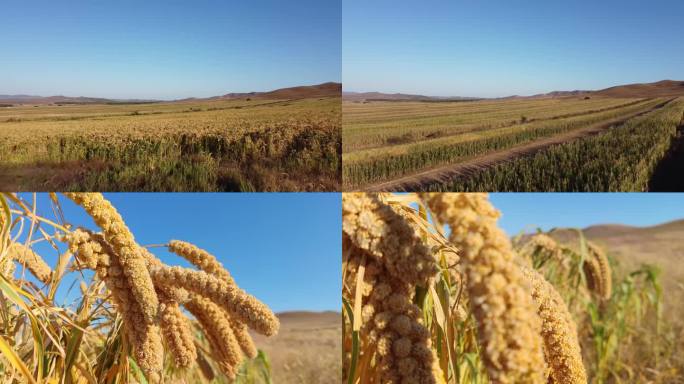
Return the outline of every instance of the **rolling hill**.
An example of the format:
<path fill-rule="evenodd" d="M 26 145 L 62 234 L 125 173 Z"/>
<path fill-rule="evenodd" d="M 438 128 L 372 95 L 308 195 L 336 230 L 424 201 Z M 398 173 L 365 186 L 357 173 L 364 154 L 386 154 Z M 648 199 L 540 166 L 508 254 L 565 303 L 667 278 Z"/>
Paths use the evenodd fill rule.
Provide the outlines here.
<path fill-rule="evenodd" d="M 455 97 L 417 95 L 417 94 L 392 93 L 372 92 L 345 92 L 341 93 L 344 100 L 353 101 L 427 101 L 431 102 L 448 101 L 461 101 L 480 100 L 477 98 L 453 96 Z"/>
<path fill-rule="evenodd" d="M 505 97 L 497 98 L 502 100 L 511 99 L 546 98 L 587 97 L 596 96 L 618 98 L 650 98 L 661 97 L 684 96 L 684 81 L 663 80 L 658 82 L 650 83 L 641 83 L 621 85 L 599 90 L 586 90 L 556 91 L 528 96 L 514 95 Z M 464 97 L 442 97 L 396 93 L 366 92 L 361 93 L 357 92 L 343 92 L 343 99 L 351 101 L 370 101 L 374 100 L 395 101 L 449 101 L 480 100 L 480 98 Z"/>
<path fill-rule="evenodd" d="M 229 93 L 219 96 L 204 98 L 190 98 L 175 100 L 169 102 L 177 102 L 226 99 L 254 98 L 265 99 L 298 99 L 322 97 L 331 97 L 340 96 L 342 91 L 342 83 L 327 82 L 315 85 L 283 88 L 265 92 Z M 0 95 L 0 104 L 35 105 L 62 104 L 115 104 L 138 103 L 168 102 L 170 101 L 152 100 L 128 99 L 115 99 L 84 97 L 54 96 L 12 95 Z"/>
<path fill-rule="evenodd" d="M 680 96 L 684 96 L 684 81 L 663 80 L 655 83 L 648 83 L 632 84 L 617 86 L 593 92 L 592 94 L 600 96 L 624 98 L 641 97 L 657 97 Z"/>
<path fill-rule="evenodd" d="M 648 227 L 637 227 L 615 224 L 591 226 L 582 230 L 586 238 L 602 247 L 620 264 L 628 270 L 632 270 L 642 264 L 651 264 L 659 266 L 662 272 L 662 279 L 666 302 L 674 305 L 684 299 L 684 244 L 684 219 Z M 577 245 L 577 230 L 559 228 L 548 232 L 552 237 L 571 246 Z"/>

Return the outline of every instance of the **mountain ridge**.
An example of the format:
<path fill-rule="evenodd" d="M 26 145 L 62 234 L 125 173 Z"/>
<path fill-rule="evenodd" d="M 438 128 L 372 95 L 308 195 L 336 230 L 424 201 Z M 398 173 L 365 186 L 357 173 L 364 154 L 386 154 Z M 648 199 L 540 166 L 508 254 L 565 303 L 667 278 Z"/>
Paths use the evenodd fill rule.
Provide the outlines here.
<path fill-rule="evenodd" d="M 316 97 L 326 97 L 341 96 L 342 84 L 334 82 L 328 82 L 319 84 L 289 87 L 262 92 L 230 93 L 222 95 L 203 98 L 186 98 L 167 101 L 168 100 L 144 99 L 114 99 L 79 96 L 75 97 L 59 95 L 53 96 L 39 96 L 22 94 L 12 95 L 0 95 L 0 103 L 5 104 L 35 104 L 39 105 L 48 104 L 109 104 L 173 102 L 213 100 L 249 98 L 253 97 L 265 99 L 269 98 L 276 99 L 290 99 Z"/>
<path fill-rule="evenodd" d="M 416 94 L 369 92 L 342 92 L 343 99 L 351 101 L 371 101 L 375 100 L 392 101 L 439 101 L 488 100 L 523 99 L 548 98 L 578 97 L 590 97 L 595 96 L 621 98 L 657 97 L 678 96 L 684 96 L 684 81 L 670 80 L 662 80 L 651 83 L 636 83 L 619 85 L 603 89 L 595 90 L 577 90 L 565 91 L 559 90 L 527 96 L 520 95 L 516 95 L 494 98 L 482 98 L 458 96 L 445 97 L 441 96 L 433 96 Z"/>

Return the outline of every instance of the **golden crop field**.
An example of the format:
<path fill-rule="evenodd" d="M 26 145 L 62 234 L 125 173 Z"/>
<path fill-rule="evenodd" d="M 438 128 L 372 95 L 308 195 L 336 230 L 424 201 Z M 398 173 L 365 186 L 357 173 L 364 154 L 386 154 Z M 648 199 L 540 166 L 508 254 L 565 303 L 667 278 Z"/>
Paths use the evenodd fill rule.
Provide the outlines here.
<path fill-rule="evenodd" d="M 646 383 L 679 383 L 684 373 L 684 323 L 680 320 L 681 273 L 673 279 L 675 271 L 662 272 L 666 265 L 624 263 L 602 246 L 611 243 L 589 241 L 580 230 L 541 232 L 509 238 L 497 225 L 500 213 L 483 193 L 366 194 L 343 193 L 343 234 L 344 382 L 352 384 L 395 383 L 557 383 L 561 384 Z M 619 254 L 644 252 L 644 261 L 655 251 L 646 244 L 628 247 L 622 238 Z M 647 230 L 664 236 L 682 223 Z M 617 236 L 619 229 L 605 229 Z M 651 235 L 643 229 L 642 240 Z"/>
<path fill-rule="evenodd" d="M 461 190 L 484 191 L 509 190 L 514 191 L 543 190 L 640 190 L 645 189 L 657 163 L 662 159 L 676 136 L 684 108 L 683 98 L 641 98 L 566 97 L 553 98 L 428 102 L 408 101 L 343 101 L 343 189 L 348 190 L 356 189 L 379 190 Z M 536 183 L 520 172 L 502 173 L 493 168 L 549 149 L 614 131 L 618 136 L 622 125 L 635 126 L 634 120 L 644 127 L 634 129 L 644 131 L 641 138 L 654 143 L 652 148 L 640 148 L 637 157 L 648 155 L 650 161 L 639 183 L 609 180 L 609 175 L 581 171 L 581 166 L 548 162 L 537 168 L 539 180 L 544 178 L 544 172 L 579 173 L 574 179 L 559 185 L 544 185 L 542 180 Z M 490 170 L 486 183 L 476 180 L 461 187 L 465 180 Z M 628 154 L 632 148 L 618 147 L 610 156 Z M 618 156 L 622 162 L 635 160 Z M 652 127 L 655 120 L 660 126 Z"/>
<path fill-rule="evenodd" d="M 339 97 L 289 100 L 269 100 L 251 99 L 132 104 L 92 105 L 47 105 L 0 108 L 0 186 L 5 190 L 176 191 L 329 191 L 339 189 L 341 110 Z"/>

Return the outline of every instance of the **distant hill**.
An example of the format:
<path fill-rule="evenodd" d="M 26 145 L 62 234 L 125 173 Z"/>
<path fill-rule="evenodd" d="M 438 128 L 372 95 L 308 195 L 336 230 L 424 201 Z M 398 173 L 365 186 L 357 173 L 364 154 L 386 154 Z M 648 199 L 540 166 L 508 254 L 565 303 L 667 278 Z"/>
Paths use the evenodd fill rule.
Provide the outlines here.
<path fill-rule="evenodd" d="M 79 97 L 57 96 L 51 96 L 47 97 L 28 95 L 0 95 L 0 102 L 10 104 L 87 104 L 100 104 L 120 102 L 141 102 L 141 100 L 117 100 L 102 98 Z"/>
<path fill-rule="evenodd" d="M 175 102 L 227 99 L 253 98 L 268 99 L 293 99 L 340 96 L 342 91 L 342 84 L 331 82 L 308 86 L 300 86 L 278 89 L 266 92 L 230 93 L 224 95 L 205 98 L 190 98 L 175 100 Z M 50 97 L 27 95 L 0 95 L 0 104 L 31 104 L 35 105 L 56 104 L 103 104 L 126 103 L 142 103 L 163 102 L 158 100 L 122 99 L 93 98 L 87 97 L 49 96 Z"/>
<path fill-rule="evenodd" d="M 226 94 L 221 96 L 210 98 L 211 99 L 229 99 L 250 98 L 273 99 L 295 99 L 321 97 L 327 97 L 340 96 L 342 92 L 342 84 L 340 83 L 329 82 L 320 84 L 308 86 L 301 86 L 278 89 L 266 92 L 232 93 Z"/>
<path fill-rule="evenodd" d="M 397 93 L 390 94 L 386 93 L 376 92 L 348 92 L 344 91 L 343 94 L 343 99 L 348 100 L 360 101 L 363 100 L 414 100 L 418 101 L 423 100 L 431 100 L 435 98 L 429 96 L 409 94 Z"/>
<path fill-rule="evenodd" d="M 441 101 L 459 101 L 478 100 L 478 98 L 466 97 L 453 97 L 431 96 L 397 93 L 391 93 L 393 94 L 378 92 L 345 92 L 341 93 L 344 100 L 353 101 L 432 101 L 436 102 Z"/>
<path fill-rule="evenodd" d="M 613 97 L 656 97 L 679 96 L 684 96 L 684 81 L 663 80 L 655 83 L 648 83 L 632 84 L 617 86 L 593 92 L 594 95 Z"/>
<path fill-rule="evenodd" d="M 684 298 L 684 220 L 678 220 L 658 225 L 646 227 L 636 227 L 617 224 L 612 224 L 591 226 L 582 230 L 585 237 L 605 249 L 615 260 L 628 269 L 638 268 L 642 264 L 651 264 L 659 266 L 662 272 L 662 279 L 667 302 L 676 303 Z M 578 243 L 578 234 L 576 230 L 564 228 L 557 228 L 548 233 L 558 241 L 576 247 Z"/>
<path fill-rule="evenodd" d="M 531 98 L 542 98 L 549 97 L 553 98 L 579 96 L 598 96 L 618 98 L 644 98 L 657 97 L 680 96 L 684 96 L 684 81 L 663 80 L 655 83 L 642 83 L 621 85 L 599 90 L 592 91 L 588 90 L 557 91 L 529 96 Z M 511 98 L 520 98 L 520 96 L 514 96 Z"/>
<path fill-rule="evenodd" d="M 603 97 L 626 98 L 642 98 L 663 97 L 684 96 L 684 81 L 663 80 L 655 83 L 647 83 L 631 84 L 616 86 L 600 90 L 587 90 L 555 91 L 528 96 L 514 95 L 505 97 L 495 98 L 500 100 L 513 99 L 544 98 L 589 97 L 599 96 Z M 343 92 L 342 96 L 344 100 L 355 101 L 371 101 L 376 100 L 399 101 L 453 101 L 482 100 L 482 98 L 462 97 L 442 97 L 396 93 L 366 92 L 362 93 L 354 92 Z"/>

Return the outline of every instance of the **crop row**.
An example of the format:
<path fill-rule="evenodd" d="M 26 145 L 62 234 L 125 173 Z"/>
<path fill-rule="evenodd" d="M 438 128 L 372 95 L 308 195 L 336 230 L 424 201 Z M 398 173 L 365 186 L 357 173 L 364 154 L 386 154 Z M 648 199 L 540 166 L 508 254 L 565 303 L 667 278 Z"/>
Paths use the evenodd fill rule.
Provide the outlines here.
<path fill-rule="evenodd" d="M 365 149 L 411 142 L 413 143 L 432 138 L 505 127 L 539 120 L 556 119 L 595 113 L 639 103 L 639 99 L 545 99 L 524 102 L 514 101 L 456 103 L 440 108 L 423 105 L 414 106 L 410 104 L 399 110 L 390 105 L 378 103 L 371 112 L 362 113 L 348 103 L 344 104 L 344 152 L 348 153 Z"/>
<path fill-rule="evenodd" d="M 584 116 L 578 116 L 559 120 L 541 121 L 474 134 L 436 139 L 413 145 L 402 145 L 343 155 L 343 184 L 347 188 L 394 178 L 413 173 L 422 169 L 461 161 L 491 152 L 508 149 L 514 146 L 603 123 L 638 113 L 645 112 L 662 103 L 663 99 L 654 99 L 634 105 Z"/>
<path fill-rule="evenodd" d="M 668 150 L 684 112 L 684 98 L 681 98 L 661 109 L 631 120 L 600 135 L 553 147 L 529 157 L 498 165 L 471 175 L 456 178 L 446 183 L 431 185 L 426 189 L 448 191 L 601 191 L 645 191 L 655 168 Z"/>

